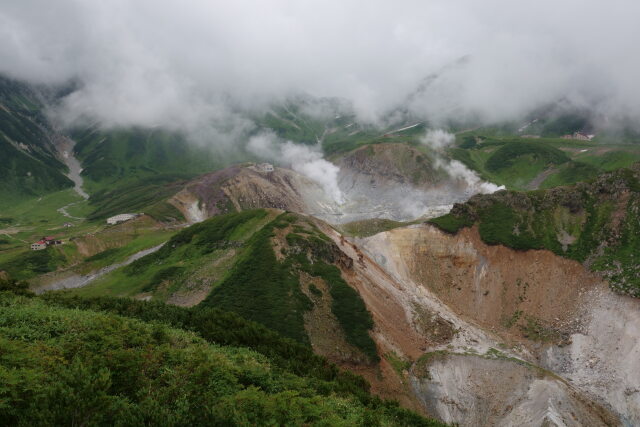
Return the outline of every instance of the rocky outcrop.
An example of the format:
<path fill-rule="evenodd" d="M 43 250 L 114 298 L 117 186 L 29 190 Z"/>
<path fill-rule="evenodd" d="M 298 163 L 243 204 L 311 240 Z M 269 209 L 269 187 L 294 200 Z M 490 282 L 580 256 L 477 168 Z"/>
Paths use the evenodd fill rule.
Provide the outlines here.
<path fill-rule="evenodd" d="M 560 341 L 576 327 L 572 322 L 577 306 L 576 295 L 603 284 L 598 277 L 586 271 L 579 263 L 559 257 L 548 251 L 516 251 L 499 245 L 491 246 L 483 243 L 476 229 L 466 229 L 454 236 L 448 235 L 429 225 L 419 225 L 392 230 L 365 240 L 364 248 L 384 267 L 390 270 L 400 279 L 409 279 L 437 294 L 440 299 L 457 313 L 473 319 L 486 329 L 497 331 L 504 337 L 517 341 L 527 340 L 526 335 L 537 331 L 539 335 L 545 333 L 545 339 Z"/>
<path fill-rule="evenodd" d="M 385 143 L 364 146 L 333 160 L 340 167 L 339 178 L 339 186 L 348 202 L 343 208 L 344 214 L 341 223 L 373 218 L 384 218 L 402 221 L 411 220 L 421 217 L 434 217 L 448 212 L 452 203 L 467 200 L 466 184 L 450 178 L 444 170 L 437 168 L 431 156 L 405 143 Z"/>
<path fill-rule="evenodd" d="M 340 224 L 372 218 L 383 218 L 402 221 L 436 217 L 449 211 L 453 203 L 465 201 L 471 192 L 465 180 L 452 178 L 442 169 L 437 167 L 433 158 L 428 154 L 405 143 L 386 143 L 362 147 L 331 159 L 339 167 L 338 186 L 344 199 L 339 204 L 316 182 L 290 169 L 270 166 L 266 168 L 251 163 L 229 167 L 223 170 L 203 175 L 190 182 L 179 192 L 169 200 L 191 222 L 197 222 L 214 215 L 246 209 L 273 208 L 311 215 L 333 224 Z"/>
<path fill-rule="evenodd" d="M 616 418 L 603 408 L 586 398 L 557 376 L 534 366 L 501 356 L 496 350 L 489 357 L 470 354 L 451 354 L 444 352 L 424 356 L 411 370 L 410 379 L 412 388 L 429 412 L 435 414 L 444 421 L 462 426 L 555 426 L 559 427 L 610 426 L 618 424 Z"/>
<path fill-rule="evenodd" d="M 265 208 L 273 208 L 282 210 L 323 216 L 335 214 L 337 209 L 334 202 L 324 192 L 320 185 L 289 169 L 275 167 L 273 171 L 263 171 L 251 164 L 241 166 L 235 166 L 219 171 L 204 175 L 189 183 L 177 194 L 168 201 L 181 211 L 190 222 L 198 222 L 215 215 L 248 209 Z"/>
<path fill-rule="evenodd" d="M 354 181 L 361 181 L 366 184 L 373 187 L 387 186 L 391 185 L 395 187 L 409 184 L 417 188 L 428 189 L 440 184 L 447 178 L 446 174 L 436 168 L 430 156 L 407 144 L 399 143 L 382 143 L 384 144 L 369 145 L 359 148 L 345 155 L 336 161 L 337 165 L 341 168 L 341 179 L 345 180 L 349 174 Z"/>
<path fill-rule="evenodd" d="M 549 394 L 549 410 L 561 410 L 564 425 L 599 425 L 592 419 L 609 420 L 608 412 L 614 414 L 625 425 L 631 426 L 640 424 L 640 344 L 640 300 L 615 294 L 600 277 L 589 272 L 580 264 L 543 250 L 518 251 L 498 245 L 488 246 L 481 240 L 476 228 L 462 230 L 456 235 L 447 234 L 429 225 L 418 225 L 384 232 L 360 241 L 365 252 L 374 259 L 399 282 L 413 284 L 418 289 L 425 289 L 452 310 L 456 317 L 496 335 L 501 343 L 493 347 L 507 352 L 506 359 L 537 367 L 547 373 L 544 385 L 532 379 L 524 381 L 514 393 L 520 403 L 512 405 L 532 410 L 528 416 L 538 412 L 540 399 Z M 481 412 L 473 412 L 476 400 L 487 390 L 510 386 L 509 376 L 496 374 L 493 384 L 477 388 L 472 381 L 460 390 L 447 388 L 438 382 L 413 381 L 414 389 L 430 411 L 439 406 L 438 414 L 448 420 L 466 424 L 464 413 L 454 408 L 467 408 L 475 416 L 483 416 Z M 456 370 L 462 369 L 470 379 L 487 370 L 485 359 L 492 354 L 471 344 L 472 354 L 482 356 L 482 361 L 472 358 L 464 361 L 464 368 L 459 367 L 459 361 L 449 366 L 441 361 L 434 372 L 443 378 L 457 375 Z M 500 420 L 493 424 L 522 422 L 523 417 L 510 418 L 515 412 L 506 413 L 511 397 L 496 393 L 493 398 L 504 403 Z M 569 415 L 584 412 L 587 408 L 590 415 L 578 424 Z M 444 391 L 452 397 L 450 402 L 433 403 L 439 392 L 444 400 Z M 569 404 L 558 404 L 572 396 L 579 396 Z M 457 351 L 440 347 L 449 352 L 466 354 L 470 351 Z M 465 384 L 462 377 L 448 384 Z M 492 361 L 503 365 L 504 356 Z"/>

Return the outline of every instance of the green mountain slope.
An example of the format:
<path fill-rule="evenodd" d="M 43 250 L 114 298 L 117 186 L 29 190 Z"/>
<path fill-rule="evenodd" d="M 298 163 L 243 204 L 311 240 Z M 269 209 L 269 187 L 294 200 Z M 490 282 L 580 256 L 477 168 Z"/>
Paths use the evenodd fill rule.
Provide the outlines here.
<path fill-rule="evenodd" d="M 391 123 L 380 126 L 364 123 L 359 120 L 352 107 L 347 101 L 336 98 L 315 98 L 308 96 L 297 96 L 280 103 L 272 105 L 269 111 L 262 115 L 253 118 L 256 124 L 264 130 L 271 130 L 281 138 L 299 143 L 312 144 L 320 143 L 325 154 L 329 156 L 346 152 L 363 145 L 374 144 L 382 142 L 418 142 L 420 137 L 424 135 L 425 127 L 424 123 L 417 120 L 409 122 L 404 119 L 396 120 Z"/>
<path fill-rule="evenodd" d="M 615 290 L 640 298 L 640 163 L 629 169 L 621 169 L 601 175 L 593 181 L 570 186 L 524 193 L 509 191 L 503 191 L 488 195 L 473 196 L 467 203 L 455 205 L 450 214 L 430 221 L 446 231 L 455 233 L 461 228 L 478 224 L 480 236 L 487 244 L 501 244 L 517 249 L 548 249 L 559 255 L 580 261 L 594 271 L 601 271 Z"/>
<path fill-rule="evenodd" d="M 342 373 L 316 356 L 258 326 L 235 316 L 214 310 L 192 311 L 123 300 L 48 300 L 0 291 L 0 420 L 9 425 L 58 424 L 85 425 L 302 425 L 441 425 L 368 395 L 365 383 L 357 377 Z M 280 364 L 259 351 L 269 340 L 282 355 Z M 224 335 L 234 346 L 212 343 L 218 335 Z M 196 318 L 202 335 L 186 330 L 195 325 Z M 295 373 L 296 360 L 308 362 Z"/>
<path fill-rule="evenodd" d="M 74 130 L 70 135 L 77 141 L 75 152 L 83 166 L 82 175 L 85 181 L 85 187 L 91 195 L 89 202 L 95 210 L 89 215 L 89 219 L 102 219 L 123 212 L 143 212 L 148 213 L 158 220 L 183 220 L 182 216 L 175 208 L 164 202 L 167 198 L 176 193 L 181 182 L 200 174 L 208 172 L 245 158 L 242 154 L 235 154 L 229 151 L 217 152 L 210 146 L 199 146 L 191 142 L 182 133 L 153 129 L 131 128 L 126 129 L 104 130 L 91 127 L 81 130 Z"/>
<path fill-rule="evenodd" d="M 223 308 L 260 323 L 288 337 L 308 345 L 310 338 L 305 328 L 305 314 L 314 308 L 320 290 L 303 281 L 306 276 L 322 281 L 326 286 L 331 302 L 331 313 L 336 319 L 348 343 L 358 349 L 370 361 L 378 361 L 375 345 L 368 332 L 374 326 L 371 317 L 358 293 L 349 286 L 341 276 L 339 267 L 349 262 L 336 245 L 318 229 L 312 220 L 296 214 L 262 210 L 250 210 L 215 217 L 182 230 L 170 239 L 161 249 L 117 270 L 86 287 L 74 291 L 77 295 L 94 296 L 109 295 L 151 297 L 155 300 L 191 305 L 199 303 L 203 306 Z"/>
<path fill-rule="evenodd" d="M 180 174 L 184 177 L 194 176 L 225 165 L 220 155 L 207 147 L 199 147 L 188 142 L 185 136 L 177 132 L 171 132 L 158 129 L 129 128 L 127 129 L 101 130 L 94 127 L 89 127 L 85 129 L 72 131 L 71 135 L 77 142 L 75 151 L 83 166 L 82 174 L 89 190 L 96 191 L 107 187 L 112 188 L 114 184 L 125 184 L 160 175 L 173 175 Z"/>
<path fill-rule="evenodd" d="M 43 113 L 44 106 L 40 96 L 29 86 L 5 78 L 0 75 L 0 195 L 5 197 L 35 196 L 74 186 L 72 182 L 65 176 L 66 166 L 57 159 L 53 139 L 54 133 Z"/>
<path fill-rule="evenodd" d="M 554 137 L 522 137 L 509 134 L 504 135 L 494 130 L 482 131 L 484 130 L 465 132 L 458 135 L 456 147 L 449 149 L 449 155 L 477 172 L 485 179 L 514 190 L 525 190 L 552 187 L 576 183 L 594 178 L 603 172 L 630 166 L 640 159 L 640 144 L 604 144 L 594 141 L 585 141 L 571 140 Z"/>

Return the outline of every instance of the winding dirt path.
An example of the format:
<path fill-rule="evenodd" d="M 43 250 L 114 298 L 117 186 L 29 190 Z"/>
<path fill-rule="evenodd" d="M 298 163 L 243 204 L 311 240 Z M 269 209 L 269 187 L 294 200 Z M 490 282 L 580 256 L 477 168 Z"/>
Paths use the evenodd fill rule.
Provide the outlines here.
<path fill-rule="evenodd" d="M 550 168 L 543 171 L 539 174 L 527 185 L 527 189 L 530 190 L 535 190 L 539 189 L 540 185 L 551 175 L 555 173 L 560 169 L 557 168 Z"/>
<path fill-rule="evenodd" d="M 118 268 L 128 265 L 137 260 L 160 249 L 164 244 L 163 242 L 162 244 L 140 251 L 130 256 L 124 261 L 110 265 L 87 275 L 80 275 L 76 274 L 45 285 L 34 290 L 35 294 L 41 294 L 48 291 L 77 288 L 85 286 L 102 276 Z"/>

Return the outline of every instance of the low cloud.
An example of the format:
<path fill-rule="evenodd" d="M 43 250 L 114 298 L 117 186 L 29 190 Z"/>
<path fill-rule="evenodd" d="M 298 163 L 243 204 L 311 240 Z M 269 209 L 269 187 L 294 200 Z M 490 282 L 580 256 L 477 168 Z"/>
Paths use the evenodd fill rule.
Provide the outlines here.
<path fill-rule="evenodd" d="M 630 0 L 570 0 L 562 1 L 452 0 L 354 1 L 239 0 L 234 2 L 127 0 L 94 1 L 58 0 L 54 9 L 47 0 L 3 1 L 0 9 L 0 73 L 37 83 L 63 84 L 73 79 L 81 85 L 60 104 L 60 116 L 71 121 L 86 115 L 106 126 L 155 125 L 184 128 L 202 126 L 239 110 L 260 110 L 270 103 L 303 92 L 319 97 L 334 96 L 349 99 L 360 121 L 377 122 L 400 108 L 432 124 L 468 118 L 489 122 L 518 119 L 531 110 L 560 99 L 578 107 L 587 107 L 610 119 L 640 116 L 640 56 L 635 45 L 640 37 L 640 3 Z"/>

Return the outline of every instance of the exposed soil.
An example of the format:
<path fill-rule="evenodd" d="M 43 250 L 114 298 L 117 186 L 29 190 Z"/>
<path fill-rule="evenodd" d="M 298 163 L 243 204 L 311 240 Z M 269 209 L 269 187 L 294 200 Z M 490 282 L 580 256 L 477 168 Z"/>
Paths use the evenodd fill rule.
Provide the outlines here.
<path fill-rule="evenodd" d="M 559 342 L 575 330 L 578 295 L 603 283 L 597 275 L 587 272 L 581 264 L 557 256 L 549 251 L 515 251 L 499 245 L 489 246 L 482 242 L 476 229 L 465 229 L 454 236 L 443 233 L 428 224 L 414 227 L 398 229 L 372 237 L 365 247 L 375 250 L 379 259 L 384 258 L 384 265 L 436 293 L 440 299 L 458 314 L 479 324 L 484 328 L 495 332 L 507 340 L 525 343 L 534 347 L 540 342 L 537 338 Z M 538 335 L 532 334 L 531 328 L 538 330 Z"/>
<path fill-rule="evenodd" d="M 373 392 L 383 397 L 399 400 L 404 406 L 414 409 L 426 415 L 433 415 L 418 399 L 408 385 L 407 373 L 397 372 L 385 356 L 391 353 L 412 364 L 427 351 L 445 347 L 464 349 L 474 346 L 483 352 L 497 345 L 497 341 L 474 326 L 458 318 L 434 296 L 425 289 L 417 287 L 411 282 L 397 280 L 377 264 L 354 243 L 344 238 L 337 231 L 322 222 L 316 223 L 339 247 L 353 262 L 350 268 L 341 268 L 343 278 L 359 292 L 372 316 L 375 324 L 372 334 L 382 360 L 377 367 L 342 365 L 363 375 L 371 384 Z"/>
<path fill-rule="evenodd" d="M 572 387 L 550 373 L 546 373 L 538 368 L 507 359 L 482 357 L 474 355 L 454 355 L 447 354 L 433 357 L 426 365 L 414 368 L 411 373 L 411 386 L 430 412 L 438 414 L 443 421 L 463 426 L 513 426 L 517 425 L 536 426 L 604 426 L 617 425 L 617 420 L 604 409 L 577 393 Z"/>
<path fill-rule="evenodd" d="M 482 242 L 476 229 L 464 229 L 456 235 L 446 234 L 429 225 L 420 225 L 391 230 L 360 241 L 365 249 L 391 274 L 401 282 L 410 282 L 435 294 L 461 318 L 501 337 L 507 347 L 494 347 L 517 352 L 520 358 L 546 368 L 571 382 L 573 397 L 585 403 L 591 415 L 601 420 L 610 420 L 611 412 L 618 415 L 626 427 L 640 424 L 640 300 L 613 293 L 599 276 L 589 272 L 579 263 L 559 257 L 548 251 L 517 251 L 501 246 L 488 246 Z M 559 410 L 562 417 L 546 425 L 599 425 L 596 421 L 575 423 L 566 414 L 579 414 L 577 403 L 558 405 L 563 399 L 558 390 L 569 396 L 565 386 L 529 382 L 526 398 L 518 404 L 520 408 L 527 408 L 529 416 L 534 413 L 546 392 L 549 411 Z M 473 405 L 478 393 L 485 395 L 493 387 L 500 388 L 509 384 L 503 376 L 494 386 L 479 387 L 474 393 L 467 388 L 457 401 L 462 406 Z M 466 417 L 445 404 L 438 414 L 457 414 L 454 418 L 462 424 Z M 454 367 L 442 367 L 440 375 L 457 375 Z M 516 419 L 506 418 L 508 426 L 524 422 L 521 413 Z M 588 396 L 594 397 L 605 406 L 590 403 Z M 498 401 L 503 400 L 503 394 L 489 394 Z M 483 355 L 475 346 L 474 352 Z M 427 406 L 433 411 L 433 402 Z M 451 384 L 462 381 L 460 377 Z"/>
<path fill-rule="evenodd" d="M 272 208 L 303 213 L 313 213 L 317 215 L 331 215 L 337 212 L 335 204 L 324 192 L 320 185 L 289 169 L 277 168 L 272 172 L 262 172 L 251 166 L 235 166 L 223 170 L 204 175 L 186 185 L 184 189 L 168 201 L 179 209 L 190 222 L 197 222 L 217 214 L 248 209 L 265 208 Z"/>
<path fill-rule="evenodd" d="M 567 378 L 577 387 L 599 397 L 612 406 L 615 411 L 619 413 L 625 426 L 640 426 L 640 301 L 636 298 L 615 294 L 606 286 L 594 288 L 578 297 L 580 308 L 578 318 L 581 329 L 570 336 L 570 345 L 561 347 L 553 345 L 542 354 L 541 364 Z"/>
<path fill-rule="evenodd" d="M 538 189 L 543 182 L 551 175 L 557 172 L 559 170 L 556 168 L 552 168 L 544 170 L 540 173 L 527 185 L 527 189 L 530 190 L 534 190 Z"/>

